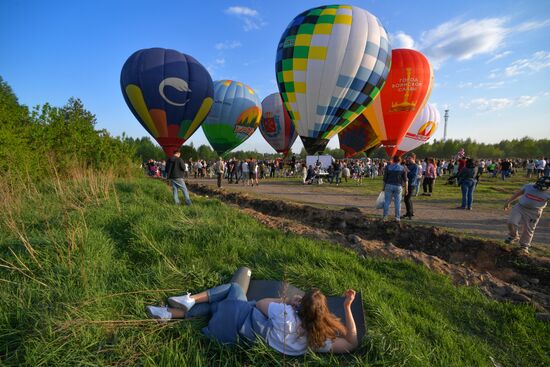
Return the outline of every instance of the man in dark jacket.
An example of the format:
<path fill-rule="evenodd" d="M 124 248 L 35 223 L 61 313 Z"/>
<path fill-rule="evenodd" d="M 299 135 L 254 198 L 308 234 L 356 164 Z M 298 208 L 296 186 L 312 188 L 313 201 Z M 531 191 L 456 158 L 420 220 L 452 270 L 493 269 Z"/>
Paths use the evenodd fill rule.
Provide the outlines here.
<path fill-rule="evenodd" d="M 403 217 L 407 217 L 411 220 L 414 215 L 414 213 L 412 200 L 412 196 L 416 190 L 416 186 L 418 185 L 418 166 L 416 163 L 416 155 L 412 152 L 407 158 L 406 164 L 407 170 L 407 175 L 408 189 L 404 197 L 404 200 L 406 208 L 406 213 Z"/>
<path fill-rule="evenodd" d="M 392 159 L 392 163 L 387 165 L 384 171 L 383 181 L 384 183 L 383 189 L 385 193 L 385 198 L 383 210 L 383 220 L 387 219 L 389 208 L 393 197 L 395 208 L 395 220 L 400 222 L 400 216 L 401 196 L 404 190 L 406 196 L 408 192 L 408 182 L 406 168 L 401 165 L 401 156 L 394 156 Z"/>
<path fill-rule="evenodd" d="M 167 175 L 168 178 L 171 182 L 173 190 L 173 195 L 175 203 L 179 206 L 180 202 L 178 195 L 178 190 L 181 190 L 185 199 L 186 205 L 191 205 L 191 201 L 183 178 L 185 171 L 185 165 L 183 161 L 180 157 L 180 152 L 176 151 L 173 157 L 170 158 L 168 162 Z"/>

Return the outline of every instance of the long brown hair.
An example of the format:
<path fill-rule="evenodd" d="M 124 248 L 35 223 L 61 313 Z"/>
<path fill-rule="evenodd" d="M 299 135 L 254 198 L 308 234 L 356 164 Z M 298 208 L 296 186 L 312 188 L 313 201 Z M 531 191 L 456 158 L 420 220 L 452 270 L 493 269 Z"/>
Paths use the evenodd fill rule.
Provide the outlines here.
<path fill-rule="evenodd" d="M 303 296 L 298 313 L 302 323 L 303 332 L 307 337 L 308 347 L 315 349 L 322 347 L 327 339 L 333 339 L 339 335 L 345 335 L 346 329 L 338 317 L 331 313 L 327 305 L 326 298 L 324 294 L 319 289 L 313 288 Z"/>

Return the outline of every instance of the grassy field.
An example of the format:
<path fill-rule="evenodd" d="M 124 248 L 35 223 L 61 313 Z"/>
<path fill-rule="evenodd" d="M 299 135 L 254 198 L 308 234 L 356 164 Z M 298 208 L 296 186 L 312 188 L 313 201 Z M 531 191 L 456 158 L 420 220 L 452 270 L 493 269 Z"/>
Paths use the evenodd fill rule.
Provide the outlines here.
<path fill-rule="evenodd" d="M 250 348 L 220 346 L 199 334 L 206 320 L 191 320 L 162 324 L 146 320 L 143 307 L 148 304 L 161 304 L 167 296 L 187 291 L 197 291 L 227 281 L 238 266 L 250 266 L 256 279 L 285 279 L 302 288 L 317 286 L 328 294 L 340 294 L 349 286 L 363 293 L 368 332 L 362 347 L 363 353 L 346 359 L 350 365 L 381 366 L 494 366 L 491 357 L 503 366 L 550 366 L 550 324 L 534 320 L 534 308 L 489 301 L 474 288 L 454 287 L 448 279 L 411 263 L 358 258 L 355 253 L 332 244 L 319 242 L 265 228 L 253 219 L 213 199 L 195 197 L 192 208 L 172 205 L 170 192 L 162 182 L 144 179 L 117 180 L 89 175 L 73 184 L 58 182 L 42 186 L 5 190 L 0 206 L 0 365 L 59 366 L 136 365 L 193 366 L 335 365 L 342 361 L 333 356 L 309 354 L 297 359 L 286 359 L 260 343 Z"/>

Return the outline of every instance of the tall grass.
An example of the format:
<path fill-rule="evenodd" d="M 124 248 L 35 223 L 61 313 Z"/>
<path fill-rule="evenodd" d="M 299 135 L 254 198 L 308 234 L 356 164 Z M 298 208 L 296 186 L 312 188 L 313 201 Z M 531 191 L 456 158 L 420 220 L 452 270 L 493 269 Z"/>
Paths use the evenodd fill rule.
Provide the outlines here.
<path fill-rule="evenodd" d="M 353 365 L 396 366 L 493 366 L 491 358 L 505 366 L 541 366 L 550 364 L 550 325 L 534 320 L 534 308 L 491 302 L 473 288 L 454 287 L 449 280 L 411 263 L 358 258 L 353 252 L 328 243 L 323 243 L 265 228 L 253 219 L 216 200 L 196 197 L 192 207 L 173 206 L 167 187 L 161 182 L 139 178 L 120 179 L 112 172 L 96 172 L 77 169 L 53 175 L 54 179 L 33 186 L 33 182 L 1 180 L 0 189 L 4 194 L 0 200 L 0 364 L 37 366 L 112 365 L 216 366 L 319 365 L 333 366 L 343 362 Z M 352 355 L 343 360 L 333 356 L 309 354 L 296 359 L 284 358 L 261 343 L 248 348 L 222 346 L 203 337 L 199 332 L 206 320 L 186 320 L 160 324 L 145 318 L 143 307 L 148 304 L 162 304 L 167 296 L 187 291 L 197 291 L 227 281 L 235 269 L 243 265 L 251 267 L 255 278 L 288 280 L 302 289 L 317 285 L 328 294 L 340 294 L 350 286 L 363 292 L 368 329 L 362 348 L 363 354 Z"/>

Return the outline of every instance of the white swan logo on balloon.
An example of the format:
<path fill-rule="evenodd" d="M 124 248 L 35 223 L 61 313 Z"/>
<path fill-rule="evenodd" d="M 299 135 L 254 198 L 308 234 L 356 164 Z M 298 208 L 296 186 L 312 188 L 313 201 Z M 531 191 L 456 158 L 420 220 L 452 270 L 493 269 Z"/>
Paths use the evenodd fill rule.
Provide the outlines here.
<path fill-rule="evenodd" d="M 186 81 L 182 79 L 174 77 L 170 77 L 161 81 L 159 85 L 159 92 L 162 98 L 168 103 L 174 106 L 185 106 L 190 99 L 188 99 L 182 103 L 177 103 L 170 100 L 164 93 L 164 87 L 168 86 L 172 87 L 179 91 L 184 92 L 192 92 L 188 85 Z"/>

